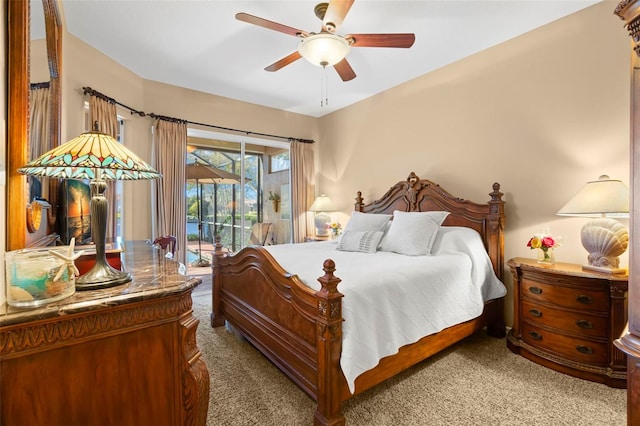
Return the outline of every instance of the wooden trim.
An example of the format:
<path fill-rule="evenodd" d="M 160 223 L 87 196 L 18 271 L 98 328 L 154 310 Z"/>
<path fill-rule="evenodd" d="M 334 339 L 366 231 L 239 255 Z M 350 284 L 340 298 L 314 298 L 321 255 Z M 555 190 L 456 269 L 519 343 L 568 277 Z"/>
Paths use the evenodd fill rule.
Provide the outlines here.
<path fill-rule="evenodd" d="M 30 40 L 30 0 L 15 0 L 7 2 L 8 52 L 8 106 L 7 141 L 7 159 L 6 250 L 22 249 L 28 245 L 27 215 L 28 189 L 25 176 L 18 173 L 17 169 L 25 165 L 29 160 L 29 114 L 30 108 L 29 99 L 30 79 L 29 62 Z M 61 52 L 62 44 L 61 17 L 57 0 L 43 0 L 47 42 L 47 51 L 49 67 L 51 100 L 49 121 L 51 138 L 50 143 L 51 148 L 60 145 L 61 113 Z M 57 181 L 50 178 L 49 201 L 53 207 L 49 213 L 49 224 L 54 225 L 57 194 Z"/>
<path fill-rule="evenodd" d="M 29 133 L 28 129 L 29 111 L 29 79 L 30 7 L 29 1 L 25 0 L 7 2 L 8 37 L 8 106 L 7 153 L 7 169 L 6 246 L 7 250 L 15 250 L 25 247 L 27 227 L 26 218 L 26 177 L 17 173 L 17 168 L 25 164 L 28 159 Z"/>

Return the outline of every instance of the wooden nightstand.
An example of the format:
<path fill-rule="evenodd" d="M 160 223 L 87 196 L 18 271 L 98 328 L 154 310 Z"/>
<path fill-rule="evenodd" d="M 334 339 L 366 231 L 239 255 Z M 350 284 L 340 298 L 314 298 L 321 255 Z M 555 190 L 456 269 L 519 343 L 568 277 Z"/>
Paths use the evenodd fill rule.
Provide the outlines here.
<path fill-rule="evenodd" d="M 514 280 L 514 324 L 507 337 L 507 344 L 510 350 L 546 367 L 580 378 L 605 384 L 612 387 L 626 388 L 627 371 L 626 356 L 612 344 L 621 334 L 627 321 L 627 300 L 628 276 L 583 271 L 581 265 L 565 263 L 557 263 L 551 266 L 543 266 L 533 259 L 515 258 L 508 261 Z"/>

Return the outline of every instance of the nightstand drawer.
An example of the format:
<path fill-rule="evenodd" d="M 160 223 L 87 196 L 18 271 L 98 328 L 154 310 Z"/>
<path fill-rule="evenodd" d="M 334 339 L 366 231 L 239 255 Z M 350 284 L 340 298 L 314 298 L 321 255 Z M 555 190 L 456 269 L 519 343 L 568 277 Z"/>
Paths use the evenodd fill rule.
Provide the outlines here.
<path fill-rule="evenodd" d="M 609 300 L 608 296 L 605 292 L 587 288 L 582 289 L 538 282 L 522 277 L 521 294 L 524 297 L 540 301 L 552 302 L 559 306 L 573 309 L 606 312 L 609 310 Z"/>
<path fill-rule="evenodd" d="M 607 344 L 563 335 L 544 330 L 527 323 L 522 323 L 522 337 L 524 341 L 533 346 L 559 355 L 565 359 L 589 364 L 590 365 L 607 365 L 608 359 Z"/>
<path fill-rule="evenodd" d="M 521 304 L 521 316 L 524 321 L 540 324 L 555 328 L 561 331 L 566 331 L 577 335 L 606 338 L 607 336 L 608 319 L 602 316 L 590 315 L 586 313 L 567 311 L 561 309 L 557 309 L 527 300 L 523 300 Z"/>

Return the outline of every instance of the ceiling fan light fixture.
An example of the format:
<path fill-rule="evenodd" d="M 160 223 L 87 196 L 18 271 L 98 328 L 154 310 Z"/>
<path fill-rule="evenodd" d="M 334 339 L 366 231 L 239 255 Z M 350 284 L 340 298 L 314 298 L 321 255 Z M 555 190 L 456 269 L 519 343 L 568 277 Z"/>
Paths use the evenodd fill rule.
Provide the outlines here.
<path fill-rule="evenodd" d="M 332 66 L 346 57 L 350 50 L 350 43 L 344 38 L 334 34 L 322 32 L 317 34 L 312 34 L 301 39 L 298 46 L 298 51 L 302 57 L 314 65 L 323 67 Z"/>

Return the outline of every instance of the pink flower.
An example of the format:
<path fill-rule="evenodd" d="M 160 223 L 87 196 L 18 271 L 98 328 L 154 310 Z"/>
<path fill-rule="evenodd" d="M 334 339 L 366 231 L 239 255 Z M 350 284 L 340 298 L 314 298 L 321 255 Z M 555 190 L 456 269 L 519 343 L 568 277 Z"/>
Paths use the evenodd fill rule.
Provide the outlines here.
<path fill-rule="evenodd" d="M 542 238 L 542 247 L 549 248 L 551 248 L 555 246 L 555 242 L 553 238 L 549 236 L 546 236 Z"/>

